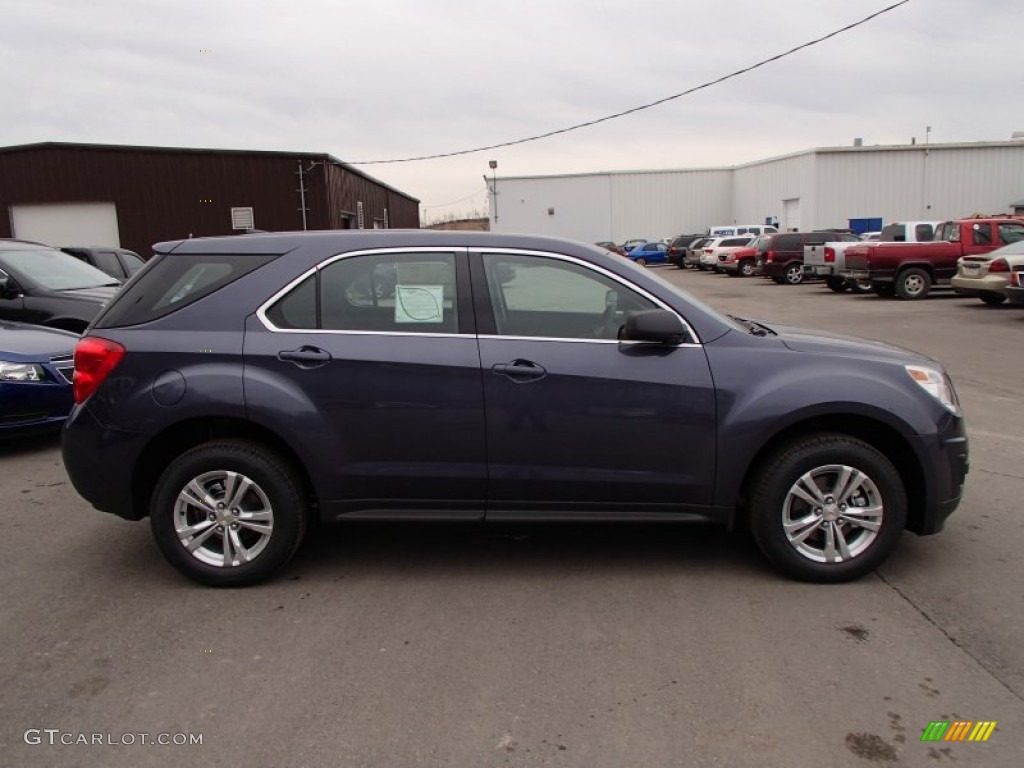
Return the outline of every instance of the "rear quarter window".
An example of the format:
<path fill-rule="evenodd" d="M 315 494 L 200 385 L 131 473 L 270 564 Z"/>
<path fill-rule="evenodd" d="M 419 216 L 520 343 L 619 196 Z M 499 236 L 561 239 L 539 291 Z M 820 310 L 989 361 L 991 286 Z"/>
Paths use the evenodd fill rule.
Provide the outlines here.
<path fill-rule="evenodd" d="M 133 282 L 120 291 L 95 322 L 95 328 L 109 328 L 141 324 L 168 315 L 213 293 L 276 258 L 272 255 L 180 255 L 168 254 L 155 257 L 152 264 Z"/>

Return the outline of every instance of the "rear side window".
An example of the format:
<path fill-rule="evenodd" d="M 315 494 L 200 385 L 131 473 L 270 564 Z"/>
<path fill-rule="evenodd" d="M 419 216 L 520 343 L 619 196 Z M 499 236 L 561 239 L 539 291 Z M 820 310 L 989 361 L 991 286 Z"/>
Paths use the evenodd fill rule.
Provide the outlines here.
<path fill-rule="evenodd" d="M 906 232 L 904 224 L 893 224 L 884 226 L 880 238 L 881 241 L 892 242 L 905 242 L 906 238 Z"/>
<path fill-rule="evenodd" d="M 798 249 L 801 243 L 800 236 L 792 234 L 785 234 L 775 237 L 773 244 L 773 250 L 782 251 Z"/>
<path fill-rule="evenodd" d="M 933 240 L 934 232 L 932 225 L 925 223 L 916 224 L 915 231 L 915 236 L 918 242 L 928 242 Z"/>
<path fill-rule="evenodd" d="M 117 295 L 95 322 L 95 328 L 107 328 L 140 324 L 165 316 L 204 297 L 209 295 L 276 258 L 272 255 L 170 255 L 157 256 L 150 268 Z"/>

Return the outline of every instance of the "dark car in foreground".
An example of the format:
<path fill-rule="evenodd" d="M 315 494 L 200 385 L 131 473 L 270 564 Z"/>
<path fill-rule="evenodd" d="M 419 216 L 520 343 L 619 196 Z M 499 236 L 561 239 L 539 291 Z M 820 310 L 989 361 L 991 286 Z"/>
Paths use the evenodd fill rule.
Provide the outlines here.
<path fill-rule="evenodd" d="M 24 435 L 28 433 L 56 429 L 62 425 L 72 406 L 73 351 L 79 337 L 70 332 L 13 322 L 0 321 L 0 439 Z"/>
<path fill-rule="evenodd" d="M 75 348 L 75 405 L 63 433 L 63 460 L 76 490 L 97 508 L 134 521 L 148 516 L 158 546 L 174 567 L 199 582 L 220 586 L 253 584 L 280 569 L 298 549 L 310 521 L 386 520 L 715 522 L 749 527 L 764 554 L 782 572 L 808 581 L 835 582 L 857 578 L 885 561 L 905 528 L 919 534 L 937 534 L 960 501 L 969 459 L 964 421 L 951 382 L 939 362 L 880 343 L 723 315 L 650 272 L 595 246 L 540 237 L 467 232 L 389 231 L 281 233 L 158 243 L 152 260 L 103 311 Z"/>
<path fill-rule="evenodd" d="M 121 283 L 105 273 L 62 251 L 41 244 L 14 240 L 0 240 L 0 320 L 18 321 L 81 333 L 109 300 L 113 297 Z"/>

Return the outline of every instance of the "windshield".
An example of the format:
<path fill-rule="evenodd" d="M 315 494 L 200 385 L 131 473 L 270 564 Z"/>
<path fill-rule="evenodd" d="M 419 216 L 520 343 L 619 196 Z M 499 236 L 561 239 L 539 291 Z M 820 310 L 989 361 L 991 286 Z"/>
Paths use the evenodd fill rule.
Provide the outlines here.
<path fill-rule="evenodd" d="M 107 274 L 63 252 L 55 250 L 36 249 L 25 251 L 3 251 L 0 255 L 3 265 L 9 265 L 16 277 L 22 277 L 40 287 L 56 291 L 77 289 L 120 284 Z"/>

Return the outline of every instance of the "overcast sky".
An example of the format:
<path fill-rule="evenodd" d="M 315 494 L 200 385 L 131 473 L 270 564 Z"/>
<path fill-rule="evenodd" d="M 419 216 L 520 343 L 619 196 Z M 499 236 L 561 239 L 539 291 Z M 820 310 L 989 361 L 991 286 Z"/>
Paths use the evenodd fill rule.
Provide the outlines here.
<path fill-rule="evenodd" d="M 895 2 L 883 0 L 618 0 L 174 0 L 5 0 L 0 62 L 4 82 L 0 145 L 55 141 L 326 152 L 348 162 L 444 153 L 522 138 L 605 116 L 683 91 L 828 33 Z M 931 125 L 931 142 L 1003 140 L 1024 129 L 1024 98 L 1020 97 L 1022 0 L 915 0 L 840 36 L 712 88 L 635 114 L 546 140 L 449 159 L 361 166 L 364 171 L 420 199 L 430 218 L 484 209 L 488 160 L 495 159 L 499 177 L 608 170 L 732 165 L 818 146 L 846 145 L 861 136 L 866 144 L 907 143 Z"/>

